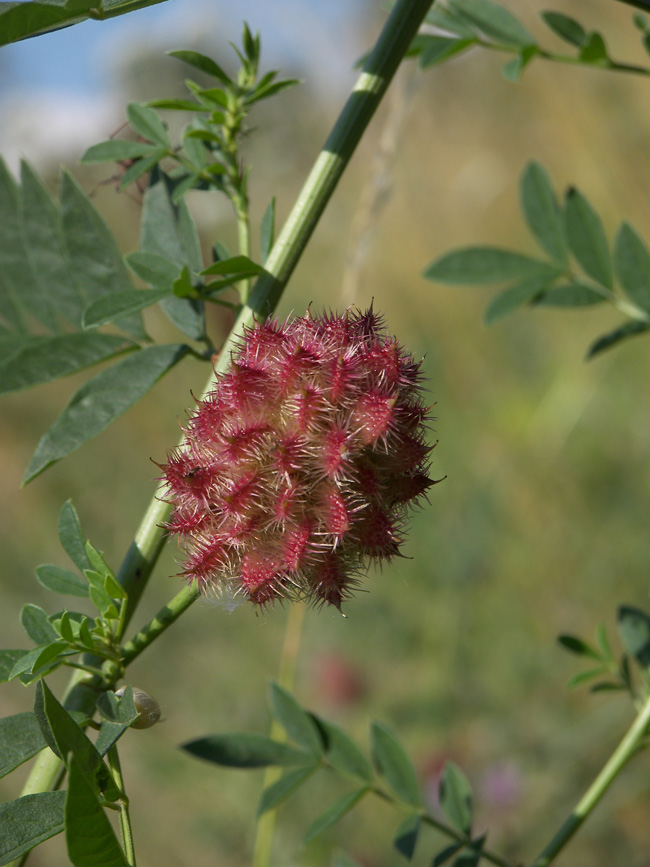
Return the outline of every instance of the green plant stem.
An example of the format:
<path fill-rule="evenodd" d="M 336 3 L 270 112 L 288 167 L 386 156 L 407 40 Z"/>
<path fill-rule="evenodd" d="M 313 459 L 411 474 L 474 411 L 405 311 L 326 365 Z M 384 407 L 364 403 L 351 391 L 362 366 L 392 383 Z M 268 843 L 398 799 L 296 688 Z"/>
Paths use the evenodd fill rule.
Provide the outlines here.
<path fill-rule="evenodd" d="M 129 664 L 171 625 L 201 596 L 201 591 L 195 586 L 187 585 L 166 605 L 132 638 L 123 646 L 122 661 L 125 666 Z"/>
<path fill-rule="evenodd" d="M 332 131 L 327 139 L 265 264 L 265 272 L 258 280 L 252 292 L 249 308 L 243 311 L 241 315 L 265 318 L 274 310 L 281 293 L 363 134 L 431 4 L 431 0 L 397 0 L 372 51 L 366 59 L 361 73 Z"/>
<path fill-rule="evenodd" d="M 281 657 L 278 681 L 286 690 L 293 691 L 297 661 L 303 627 L 306 605 L 301 602 L 290 605 L 285 631 L 285 638 Z M 266 812 L 259 817 L 257 823 L 252 863 L 252 867 L 268 867 L 271 863 L 272 845 L 277 811 L 273 809 Z M 275 766 L 268 766 L 265 772 L 263 782 L 263 789 L 269 788 L 280 777 L 281 769 Z M 286 731 L 280 723 L 274 719 L 271 726 L 270 736 L 273 740 L 286 741 Z"/>
<path fill-rule="evenodd" d="M 205 391 L 213 388 L 214 378 L 229 367 L 231 355 L 247 327 L 273 313 L 283 290 L 361 137 L 430 6 L 432 0 L 397 0 L 355 86 L 302 189 L 282 231 L 268 257 L 264 273 L 254 287 L 249 303 L 244 306 L 223 347 Z M 162 526 L 169 516 L 171 507 L 160 498 L 164 492 L 159 488 L 151 500 L 118 574 L 118 579 L 129 595 L 123 624 L 126 628 L 164 546 L 165 532 Z M 48 791 L 60 776 L 61 762 L 51 751 L 44 750 L 36 760 L 22 794 Z M 84 672 L 75 672 L 68 686 L 64 701 L 66 709 L 91 713 L 95 705 L 97 683 Z"/>
<path fill-rule="evenodd" d="M 121 794 L 119 805 L 120 824 L 125 857 L 127 862 L 130 867 L 136 867 L 135 849 L 134 848 L 132 830 L 129 811 L 129 802 L 125 792 L 124 782 L 117 747 L 115 744 L 108 750 L 108 759 L 110 768 L 115 782 Z"/>
<path fill-rule="evenodd" d="M 250 257 L 251 253 L 250 228 L 248 201 L 247 197 L 244 193 L 240 193 L 235 204 L 237 216 L 238 230 L 238 241 L 240 254 Z M 249 299 L 251 283 L 251 279 L 247 278 L 240 282 L 240 296 L 242 304 L 247 304 Z"/>
<path fill-rule="evenodd" d="M 566 845 L 594 809 L 621 771 L 641 746 L 650 725 L 650 696 L 637 716 L 632 725 L 598 775 L 554 837 L 533 863 L 532 867 L 548 867 Z"/>
<path fill-rule="evenodd" d="M 578 56 L 561 54 L 538 48 L 535 56 L 545 60 L 564 64 L 581 66 L 589 68 L 642 75 L 646 76 L 650 75 L 650 68 L 632 64 L 620 63 L 610 58 L 601 63 L 587 63 Z M 476 44 L 488 49 L 502 53 L 511 54 L 515 53 L 512 46 L 489 42 L 482 39 L 477 39 Z"/>

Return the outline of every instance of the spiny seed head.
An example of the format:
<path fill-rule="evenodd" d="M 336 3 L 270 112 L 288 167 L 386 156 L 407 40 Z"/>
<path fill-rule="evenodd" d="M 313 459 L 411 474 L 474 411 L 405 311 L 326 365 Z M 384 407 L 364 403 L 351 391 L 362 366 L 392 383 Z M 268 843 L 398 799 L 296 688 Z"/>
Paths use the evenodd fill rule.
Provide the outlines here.
<path fill-rule="evenodd" d="M 429 409 L 421 399 L 421 366 L 385 331 L 381 319 L 371 310 L 301 317 L 288 322 L 268 321 L 246 331 L 228 372 L 220 376 L 213 390 L 200 403 L 186 426 L 184 446 L 169 455 L 162 476 L 175 510 L 166 528 L 180 537 L 187 553 L 184 575 L 205 591 L 214 591 L 228 599 L 243 597 L 258 606 L 272 605 L 277 601 L 302 599 L 339 608 L 358 582 L 359 575 L 370 562 L 388 560 L 399 554 L 408 509 L 416 505 L 434 482 L 428 476 L 430 448 L 425 440 Z"/>

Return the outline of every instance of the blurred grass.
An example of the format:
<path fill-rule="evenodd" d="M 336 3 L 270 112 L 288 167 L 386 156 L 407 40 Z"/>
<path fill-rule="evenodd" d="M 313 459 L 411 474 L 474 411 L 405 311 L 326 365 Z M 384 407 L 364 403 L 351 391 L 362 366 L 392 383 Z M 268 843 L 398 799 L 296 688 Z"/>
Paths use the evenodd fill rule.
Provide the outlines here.
<path fill-rule="evenodd" d="M 421 271 L 434 257 L 455 246 L 486 242 L 534 252 L 517 208 L 517 176 L 531 157 L 547 166 L 558 190 L 571 183 L 582 189 L 603 216 L 610 237 L 623 217 L 649 239 L 645 162 L 650 134 L 646 80 L 534 61 L 518 86 L 499 77 L 504 58 L 477 51 L 416 78 L 409 67 L 395 84 L 397 94 L 373 123 L 284 298 L 279 313 L 373 301 L 394 334 L 424 361 L 432 401 L 436 401 L 434 476 L 448 478 L 430 492 L 431 505 L 415 514 L 404 558 L 370 576 L 360 594 L 346 606 L 347 619 L 331 611 L 308 612 L 298 672 L 297 695 L 306 705 L 346 726 L 365 745 L 370 718 L 387 721 L 400 733 L 433 799 L 437 774 L 448 757 L 462 766 L 476 789 L 477 828 L 490 827 L 489 845 L 516 859 L 531 859 L 555 831 L 632 719 L 626 699 L 567 692 L 565 682 L 581 665 L 556 647 L 556 634 L 570 631 L 590 639 L 601 621 L 614 636 L 615 608 L 621 602 L 647 607 L 648 569 L 648 342 L 641 337 L 587 365 L 582 360 L 589 341 L 618 321 L 614 312 L 523 311 L 489 330 L 480 323 L 490 292 L 444 288 L 423 281 Z M 277 674 L 286 611 L 229 613 L 202 601 L 133 666 L 132 682 L 156 696 L 164 710 L 165 724 L 125 737 L 123 766 L 131 800 L 140 865 L 248 865 L 261 774 L 214 770 L 180 754 L 177 744 L 213 730 L 266 730 L 265 684 Z M 5 400 L 0 432 L 3 449 L 2 626 L 4 646 L 26 646 L 15 614 L 26 600 L 53 610 L 60 604 L 31 577 L 38 562 L 66 563 L 56 539 L 57 509 L 71 496 L 90 538 L 117 568 L 154 486 L 155 466 L 178 437 L 178 421 L 206 379 L 206 368 L 189 361 L 104 435 L 21 491 L 18 484 L 38 438 L 79 383 L 74 380 Z M 254 120 L 260 129 L 248 145 L 256 219 L 274 192 L 284 216 L 339 106 L 312 102 L 308 72 L 306 86 Z M 367 867 L 397 864 L 389 842 L 400 817 L 379 803 L 365 803 L 322 839 L 301 850 L 300 840 L 310 821 L 344 789 L 319 778 L 280 812 L 273 864 L 328 865 L 334 847 L 344 848 Z M 649 842 L 647 769 L 643 755 L 627 771 L 557 864 L 646 867 Z M 628 7 L 564 1 L 562 11 L 606 32 L 613 56 L 644 63 Z M 105 185 L 97 198 L 127 251 L 134 248 L 138 205 Z M 135 621 L 144 621 L 178 589 L 173 550 L 167 552 Z M 235 239 L 227 211 L 196 200 L 205 242 Z M 2 714 L 27 709 L 31 695 L 14 683 L 1 691 Z M 46 844 L 30 861 L 35 867 L 66 863 L 60 839 Z M 391 132 L 391 112 L 403 112 L 392 155 L 377 159 L 377 141 Z M 541 4 L 529 2 L 516 11 L 548 46 L 555 41 L 535 20 Z M 443 841 L 424 835 L 413 863 L 426 865 Z M 3 798 L 16 797 L 19 775 L 1 781 Z M 380 14 L 369 8 L 368 32 L 376 32 Z M 81 172 L 86 190 L 101 176 Z"/>

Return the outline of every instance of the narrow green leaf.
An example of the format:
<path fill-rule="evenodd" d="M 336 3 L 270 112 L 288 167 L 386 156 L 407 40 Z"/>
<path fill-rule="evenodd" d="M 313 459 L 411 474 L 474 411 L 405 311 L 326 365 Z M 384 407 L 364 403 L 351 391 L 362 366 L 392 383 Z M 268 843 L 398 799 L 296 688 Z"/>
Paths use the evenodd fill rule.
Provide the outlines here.
<path fill-rule="evenodd" d="M 260 241 L 261 261 L 264 265 L 273 246 L 275 238 L 275 215 L 276 199 L 274 195 L 271 200 L 264 213 L 260 227 Z"/>
<path fill-rule="evenodd" d="M 49 622 L 47 613 L 43 609 L 36 605 L 29 603 L 22 607 L 20 618 L 21 624 L 28 635 L 36 645 L 41 645 L 56 641 L 59 637 Z"/>
<path fill-rule="evenodd" d="M 195 51 L 180 50 L 166 52 L 171 56 L 177 58 L 193 67 L 198 69 L 210 76 L 216 78 L 224 84 L 227 85 L 231 83 L 231 79 L 219 65 L 215 61 L 208 57 Z"/>
<path fill-rule="evenodd" d="M 485 325 L 492 325 L 506 315 L 532 301 L 549 286 L 547 280 L 533 278 L 524 281 L 503 291 L 494 298 L 487 307 L 484 317 Z"/>
<path fill-rule="evenodd" d="M 593 693 L 611 691 L 620 691 L 626 689 L 626 686 L 617 682 L 603 681 L 593 685 L 590 689 L 590 692 Z"/>
<path fill-rule="evenodd" d="M 455 861 L 453 867 L 478 867 L 480 860 L 481 862 L 486 833 L 479 838 L 473 840 L 471 844 L 464 849 Z"/>
<path fill-rule="evenodd" d="M 285 800 L 302 785 L 303 785 L 318 767 L 318 763 L 305 768 L 300 768 L 286 773 L 274 784 L 263 791 L 260 800 L 258 807 L 258 816 L 275 807 Z"/>
<path fill-rule="evenodd" d="M 75 565 L 82 571 L 90 566 L 86 551 L 86 540 L 82 530 L 78 515 L 72 501 L 68 500 L 62 507 L 59 515 L 58 534 L 62 546 Z"/>
<path fill-rule="evenodd" d="M 32 712 L 25 712 L 0 719 L 0 777 L 5 776 L 44 748 L 46 744 L 35 716 Z"/>
<path fill-rule="evenodd" d="M 264 269 L 244 255 L 240 255 L 217 261 L 201 272 L 201 276 L 224 275 L 253 275 L 261 273 Z"/>
<path fill-rule="evenodd" d="M 165 175 L 158 170 L 152 173 L 151 183 L 145 194 L 144 198 L 141 228 L 140 251 L 147 253 L 152 253 L 172 261 L 178 266 L 177 275 L 185 264 L 192 269 L 193 263 L 187 259 L 196 254 L 188 252 L 188 242 L 187 229 L 189 216 L 183 216 L 183 206 L 174 207 L 170 198 L 170 189 Z M 161 302 L 162 309 L 174 324 L 184 333 L 192 339 L 201 340 L 205 332 L 204 305 L 200 301 L 170 297 Z"/>
<path fill-rule="evenodd" d="M 7 679 L 12 680 L 18 677 L 25 685 L 30 683 L 59 665 L 63 656 L 69 655 L 67 643 L 59 639 L 46 645 L 37 647 L 21 656 L 16 662 Z"/>
<path fill-rule="evenodd" d="M 417 814 L 411 814 L 401 823 L 396 832 L 393 842 L 395 849 L 408 860 L 412 860 L 415 850 L 421 826 L 421 817 Z"/>
<path fill-rule="evenodd" d="M 200 237 L 196 225 L 185 199 L 175 204 L 176 226 L 176 232 L 179 240 L 184 263 L 193 273 L 199 273 L 203 268 L 203 262 Z"/>
<path fill-rule="evenodd" d="M 544 250 L 563 268 L 568 264 L 568 250 L 564 224 L 550 179 L 544 167 L 536 162 L 529 162 L 520 180 L 520 194 L 522 209 L 527 223 L 531 231 Z"/>
<path fill-rule="evenodd" d="M 281 742 L 275 741 L 265 735 L 250 733 L 225 733 L 217 735 L 208 736 L 190 741 L 182 745 L 183 749 L 196 757 L 224 766 L 242 768 L 257 768 L 271 766 L 287 766 L 313 764 L 313 754 Z"/>
<path fill-rule="evenodd" d="M 100 864 L 104 867 L 129 867 L 121 849 L 112 826 L 103 809 L 81 763 L 73 756 L 69 762 L 69 785 L 65 802 L 65 827 L 68 855 L 74 867 L 96 867 Z"/>
<path fill-rule="evenodd" d="M 600 218 L 587 199 L 574 187 L 567 192 L 565 209 L 566 227 L 570 248 L 574 256 L 586 273 L 599 283 L 611 289 L 613 285 L 612 266 L 608 244 Z"/>
<path fill-rule="evenodd" d="M 0 837 L 0 865 L 6 865 L 29 851 L 39 844 L 63 831 L 64 825 L 64 812 L 65 792 L 57 791 L 27 795 L 12 801 L 0 804 L 0 827 L 4 830 Z"/>
<path fill-rule="evenodd" d="M 454 843 L 439 852 L 434 858 L 430 867 L 440 867 L 448 861 L 463 847 L 464 843 Z"/>
<path fill-rule="evenodd" d="M 136 160 L 125 170 L 121 177 L 119 185 L 119 190 L 125 189 L 130 185 L 149 172 L 163 159 L 167 156 L 167 149 L 160 148 L 149 155 Z"/>
<path fill-rule="evenodd" d="M 109 750 L 139 716 L 133 697 L 133 691 L 131 686 L 127 686 L 121 698 L 117 697 L 113 692 L 104 692 L 97 703 L 97 707 L 104 717 L 95 745 L 100 755 L 104 756 Z"/>
<path fill-rule="evenodd" d="M 580 48 L 587 42 L 587 34 L 583 27 L 576 20 L 571 17 L 558 12 L 548 11 L 540 13 L 543 20 L 552 31 L 558 36 L 570 44 Z"/>
<path fill-rule="evenodd" d="M 91 602 L 99 612 L 103 618 L 108 619 L 112 617 L 117 617 L 117 611 L 113 601 L 103 587 L 103 577 L 91 570 L 86 570 L 84 574 L 90 583 L 89 596 Z"/>
<path fill-rule="evenodd" d="M 159 146 L 142 142 L 116 139 L 111 139 L 90 147 L 82 156 L 80 162 L 84 164 L 94 164 L 110 162 L 130 161 L 159 152 Z"/>
<path fill-rule="evenodd" d="M 316 721 L 320 728 L 325 745 L 326 759 L 333 767 L 346 774 L 371 782 L 373 778 L 373 773 L 369 762 L 356 744 L 344 730 L 321 718 L 316 717 Z"/>
<path fill-rule="evenodd" d="M 67 257 L 63 235 L 59 207 L 44 184 L 29 165 L 23 162 L 21 166 L 20 210 L 21 230 L 30 267 L 40 290 L 40 300 L 46 305 L 51 304 L 55 311 L 66 319 L 75 327 L 79 326 L 82 300 L 72 277 L 71 266 Z"/>
<path fill-rule="evenodd" d="M 599 624 L 596 631 L 597 642 L 602 653 L 604 659 L 613 661 L 614 659 L 613 653 L 609 641 L 606 628 L 604 624 Z"/>
<path fill-rule="evenodd" d="M 100 326 L 114 321 L 122 316 L 138 312 L 162 300 L 172 294 L 171 285 L 169 289 L 157 290 L 134 290 L 117 293 L 94 300 L 84 311 L 82 323 L 83 327 L 88 329 Z"/>
<path fill-rule="evenodd" d="M 0 4 L 0 45 L 6 44 L 81 22 L 97 15 L 97 4 L 91 0 L 39 0 L 35 2 L 7 2 Z M 109 18 L 161 2 L 161 0 L 104 0 L 101 9 L 102 17 Z"/>
<path fill-rule="evenodd" d="M 8 681 L 13 670 L 18 662 L 24 657 L 33 651 L 21 650 L 8 650 L 0 650 L 0 683 Z"/>
<path fill-rule="evenodd" d="M 179 275 L 172 285 L 172 289 L 174 296 L 181 298 L 196 298 L 197 294 L 197 290 L 194 286 L 188 267 L 184 265 Z"/>
<path fill-rule="evenodd" d="M 200 139 L 187 134 L 192 132 L 192 126 L 186 128 L 183 138 L 183 146 L 186 155 L 192 165 L 199 175 L 205 167 L 208 160 L 208 154 L 205 147 Z"/>
<path fill-rule="evenodd" d="M 99 434 L 135 403 L 172 367 L 189 351 L 187 346 L 180 344 L 170 344 L 145 348 L 115 364 L 86 383 L 78 390 L 54 424 L 41 440 L 25 474 L 23 485 L 30 481 L 54 463 L 69 454 L 91 438 Z"/>
<path fill-rule="evenodd" d="M 198 103 L 188 99 L 158 99 L 147 102 L 146 105 L 156 109 L 171 110 L 196 111 L 200 111 L 201 107 Z"/>
<path fill-rule="evenodd" d="M 567 683 L 567 689 L 574 689 L 595 678 L 607 674 L 608 670 L 606 666 L 600 666 L 595 668 L 589 669 L 578 673 L 572 676 Z"/>
<path fill-rule="evenodd" d="M 74 373 L 105 360 L 136 348 L 135 344 L 121 336 L 102 334 L 81 334 L 77 333 L 49 337 L 41 336 L 33 338 L 20 350 L 0 364 L 0 394 L 12 392 L 42 384 Z"/>
<path fill-rule="evenodd" d="M 446 7 L 441 4 L 435 3 L 430 9 L 425 18 L 425 22 L 433 26 L 450 32 L 462 37 L 469 37 L 476 36 L 478 31 L 477 27 L 459 12 L 450 7 Z"/>
<path fill-rule="evenodd" d="M 478 285 L 513 279 L 527 279 L 531 278 L 542 279 L 549 282 L 561 275 L 561 269 L 550 264 L 515 252 L 492 247 L 468 247 L 449 252 L 432 263 L 424 272 L 424 277 L 429 280 L 456 285 Z"/>
<path fill-rule="evenodd" d="M 440 806 L 445 816 L 452 826 L 464 834 L 470 834 L 472 823 L 472 791 L 468 780 L 458 766 L 451 762 L 447 762 L 444 767 L 439 786 L 439 796 Z"/>
<path fill-rule="evenodd" d="M 486 35 L 503 44 L 516 46 L 535 45 L 535 39 L 516 17 L 505 8 L 489 0 L 449 0 L 448 4 L 451 10 L 459 12 L 466 18 L 474 24 Z"/>
<path fill-rule="evenodd" d="M 621 606 L 618 610 L 617 623 L 620 639 L 627 653 L 634 657 L 643 668 L 650 668 L 650 617 L 642 610 L 629 606 Z"/>
<path fill-rule="evenodd" d="M 650 254 L 645 243 L 632 226 L 624 221 L 617 234 L 614 249 L 614 260 L 617 277 L 628 296 L 637 306 L 650 315 Z"/>
<path fill-rule="evenodd" d="M 274 717 L 285 729 L 290 739 L 294 741 L 302 747 L 315 754 L 322 754 L 324 749 L 323 742 L 319 729 L 313 718 L 300 706 L 295 697 L 277 683 L 272 683 L 270 687 L 269 696 L 271 711 Z"/>
<path fill-rule="evenodd" d="M 79 642 L 85 647 L 92 651 L 96 648 L 90 631 L 89 623 L 94 623 L 87 618 L 83 618 L 80 622 L 79 627 Z"/>
<path fill-rule="evenodd" d="M 602 303 L 608 299 L 602 290 L 577 281 L 552 288 L 542 294 L 534 300 L 535 306 L 550 307 L 576 307 L 591 306 Z"/>
<path fill-rule="evenodd" d="M 650 325 L 639 321 L 626 322 L 626 323 L 609 333 L 601 336 L 589 347 L 586 357 L 587 360 L 614 346 L 621 341 L 633 336 L 644 333 L 650 329 Z"/>
<path fill-rule="evenodd" d="M 462 53 L 472 47 L 478 41 L 476 37 L 462 38 L 450 38 L 439 36 L 427 36 L 419 57 L 419 64 L 422 69 L 431 67 Z"/>
<path fill-rule="evenodd" d="M 408 756 L 392 731 L 387 726 L 374 721 L 371 726 L 371 751 L 374 764 L 378 771 L 402 801 L 416 807 L 422 806 L 422 798 L 418 781 L 415 772 Z"/>
<path fill-rule="evenodd" d="M 178 276 L 182 266 L 167 257 L 154 253 L 139 251 L 126 255 L 125 260 L 130 269 L 139 277 L 151 286 L 162 289 L 171 286 Z"/>
<path fill-rule="evenodd" d="M 306 845 L 338 821 L 354 807 L 369 790 L 365 787 L 346 794 L 339 799 L 322 814 L 310 824 L 303 839 L 303 845 Z"/>
<path fill-rule="evenodd" d="M 245 98 L 245 102 L 246 106 L 250 106 L 257 102 L 271 97 L 291 87 L 301 84 L 300 79 L 285 79 L 263 86 L 258 86 L 250 95 Z"/>
<path fill-rule="evenodd" d="M 571 635 L 564 634 L 557 637 L 558 643 L 565 649 L 574 654 L 589 657 L 598 661 L 602 660 L 600 654 L 586 642 L 581 639 Z"/>
<path fill-rule="evenodd" d="M 27 318 L 33 316 L 49 330 L 57 326 L 49 299 L 42 297 L 40 288 L 31 270 L 21 230 L 20 207 L 20 195 L 18 185 L 2 160 L 0 158 L 0 261 L 2 261 L 2 270 L 0 290 L 0 313 L 12 330 L 27 331 Z"/>
<path fill-rule="evenodd" d="M 72 645 L 75 641 L 75 637 L 68 612 L 64 611 L 55 629 L 57 629 L 62 638 Z"/>
<path fill-rule="evenodd" d="M 42 680 L 37 683 L 34 708 L 34 712 L 45 741 L 56 754 L 64 760 L 68 768 L 70 753 L 97 790 L 104 792 L 111 798 L 116 795 L 115 786 L 110 773 L 95 746 L 85 734 L 73 718 L 55 697 L 45 682 Z"/>
<path fill-rule="evenodd" d="M 88 197 L 84 193 L 71 175 L 64 171 L 61 178 L 60 187 L 61 208 L 63 231 L 69 260 L 73 265 L 73 277 L 79 293 L 86 303 L 109 293 L 132 290 L 132 285 L 120 251 L 114 237 Z M 140 317 L 136 315 L 121 320 L 116 324 L 138 339 L 146 338 Z"/>
<path fill-rule="evenodd" d="M 152 108 L 140 103 L 132 103 L 128 105 L 126 112 L 127 118 L 130 124 L 137 133 L 149 141 L 153 142 L 161 147 L 171 149 L 169 138 L 166 129 L 157 112 Z"/>
<path fill-rule="evenodd" d="M 582 63 L 606 67 L 610 66 L 611 62 L 608 56 L 606 45 L 604 40 L 601 34 L 597 32 L 592 32 L 588 34 L 586 41 L 580 49 L 579 58 Z"/>
<path fill-rule="evenodd" d="M 540 52 L 538 47 L 534 45 L 527 45 L 520 49 L 515 57 L 506 63 L 502 69 L 502 73 L 505 79 L 514 83 L 519 81 L 524 70 L 534 57 L 538 56 Z"/>

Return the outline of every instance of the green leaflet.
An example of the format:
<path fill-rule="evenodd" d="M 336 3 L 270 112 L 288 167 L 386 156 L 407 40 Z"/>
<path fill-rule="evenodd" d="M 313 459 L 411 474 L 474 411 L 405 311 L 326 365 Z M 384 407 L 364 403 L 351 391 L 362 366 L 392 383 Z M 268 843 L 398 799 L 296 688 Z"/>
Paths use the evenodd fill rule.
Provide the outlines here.
<path fill-rule="evenodd" d="M 61 175 L 60 192 L 62 223 L 67 252 L 70 261 L 74 263 L 73 276 L 79 292 L 87 304 L 106 294 L 134 290 L 120 251 L 112 234 L 90 200 L 81 189 L 76 181 L 66 171 Z M 137 339 L 145 339 L 146 335 L 139 314 L 119 319 L 116 324 Z"/>
<path fill-rule="evenodd" d="M 514 279 L 530 279 L 535 278 L 550 282 L 561 274 L 561 269 L 546 262 L 504 249 L 486 246 L 461 248 L 445 254 L 431 264 L 424 272 L 425 279 L 455 285 L 479 285 Z"/>
<path fill-rule="evenodd" d="M 472 792 L 469 782 L 461 770 L 452 762 L 447 762 L 440 780 L 439 789 L 439 798 L 441 809 L 452 826 L 464 834 L 470 834 L 472 823 Z"/>
<path fill-rule="evenodd" d="M 176 264 L 179 272 L 185 264 L 192 271 L 200 270 L 201 264 L 195 227 L 184 200 L 176 206 L 172 204 L 170 190 L 171 183 L 158 168 L 152 172 L 150 184 L 145 194 L 143 207 L 140 244 L 140 252 L 155 254 Z M 161 301 L 161 307 L 173 323 L 187 336 L 196 340 L 202 339 L 205 333 L 204 306 L 202 302 L 183 298 L 171 297 Z"/>
<path fill-rule="evenodd" d="M 4 776 L 29 759 L 46 746 L 42 733 L 33 712 L 29 711 L 0 719 L 0 777 Z"/>
<path fill-rule="evenodd" d="M 73 867 L 96 867 L 100 864 L 104 867 L 128 867 L 127 863 L 112 826 L 104 810 L 82 765 L 73 756 L 69 762 L 69 785 L 65 802 L 65 827 L 68 852 Z"/>
<path fill-rule="evenodd" d="M 566 267 L 568 260 L 568 247 L 564 224 L 551 182 L 545 168 L 538 163 L 532 162 L 527 165 L 520 181 L 520 194 L 522 209 L 529 228 L 543 249 L 562 267 Z"/>
<path fill-rule="evenodd" d="M 367 793 L 368 789 L 364 787 L 346 794 L 339 799 L 311 823 L 306 832 L 303 841 L 303 845 L 305 845 L 318 836 L 338 821 L 352 809 L 360 800 Z"/>
<path fill-rule="evenodd" d="M 81 22 L 90 18 L 110 18 L 162 2 L 164 0 L 98 0 L 37 0 L 37 2 L 0 3 L 0 45 L 3 45 Z"/>
<path fill-rule="evenodd" d="M 0 826 L 4 830 L 0 837 L 0 864 L 5 865 L 32 849 L 40 843 L 61 832 L 64 826 L 64 812 L 65 792 L 57 791 L 24 796 L 12 801 L 0 804 Z"/>
<path fill-rule="evenodd" d="M 29 482 L 49 466 L 67 455 L 104 430 L 117 418 L 135 403 L 173 366 L 189 351 L 187 346 L 179 343 L 145 348 L 130 355 L 84 384 L 76 393 L 50 429 L 40 441 L 25 474 L 24 483 Z"/>
<path fill-rule="evenodd" d="M 137 348 L 136 344 L 119 335 L 84 333 L 31 337 L 5 361 L 0 363 L 0 394 L 9 393 L 49 382 L 74 373 L 105 360 Z"/>
<path fill-rule="evenodd" d="M 324 750 L 323 743 L 319 729 L 313 718 L 304 710 L 290 693 L 274 682 L 270 688 L 270 701 L 271 711 L 274 717 L 285 729 L 289 738 L 305 749 L 316 755 L 322 754 Z"/>
<path fill-rule="evenodd" d="M 227 767 L 235 767 L 245 769 L 272 766 L 289 766 L 310 764 L 313 760 L 313 754 L 284 743 L 273 740 L 266 735 L 241 732 L 243 733 L 227 733 L 208 736 L 185 743 L 182 748 L 194 756 Z"/>
<path fill-rule="evenodd" d="M 392 731 L 382 723 L 373 722 L 371 728 L 371 750 L 373 762 L 379 773 L 399 798 L 406 803 L 419 808 L 422 804 L 422 797 L 418 781 L 410 759 Z"/>
<path fill-rule="evenodd" d="M 0 158 L 0 261 L 2 261 L 2 274 L 0 286 L 0 314 L 12 330 L 26 331 L 28 317 L 33 316 L 49 331 L 57 328 L 56 318 L 49 299 L 44 298 L 31 270 L 21 229 L 20 208 L 20 188 Z"/>
<path fill-rule="evenodd" d="M 572 187 L 567 193 L 565 207 L 566 231 L 571 251 L 585 272 L 600 284 L 610 289 L 613 287 L 612 264 L 608 244 L 600 218 L 585 196 L 576 189 Z"/>

